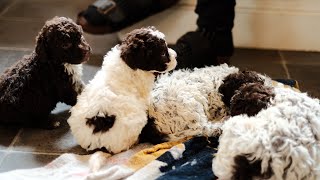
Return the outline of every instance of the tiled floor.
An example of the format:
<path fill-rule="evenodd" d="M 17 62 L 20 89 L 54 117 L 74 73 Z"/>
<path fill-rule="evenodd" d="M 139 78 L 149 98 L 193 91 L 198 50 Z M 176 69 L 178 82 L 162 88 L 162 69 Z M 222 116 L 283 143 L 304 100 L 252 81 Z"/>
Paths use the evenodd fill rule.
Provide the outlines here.
<path fill-rule="evenodd" d="M 0 0 L 0 73 L 24 55 L 30 53 L 34 46 L 34 38 L 46 19 L 50 18 L 56 15 L 63 16 L 68 16 L 75 19 L 77 13 L 92 1 L 88 0 L 79 1 L 51 0 Z M 54 130 L 45 130 L 35 129 L 6 127 L 0 126 L 0 172 L 6 171 L 19 168 L 31 168 L 41 166 L 49 162 L 61 154 L 66 152 L 70 152 L 83 154 L 86 152 L 78 146 L 69 132 L 68 126 L 65 122 L 62 127 Z M 274 78 L 293 78 L 299 81 L 301 89 L 316 97 L 320 97 L 320 81 L 318 80 L 320 65 L 320 53 L 302 52 L 295 52 L 272 50 L 265 50 L 243 49 L 237 48 L 232 59 L 231 64 L 239 67 L 243 69 L 251 69 L 268 75 Z M 103 54 L 117 43 L 117 38 L 115 34 L 98 36 L 86 34 L 86 38 L 93 49 L 93 55 L 90 61 L 84 66 L 84 81 L 88 82 L 100 67 Z M 53 113 L 62 118 L 67 120 L 69 106 L 59 103 Z"/>

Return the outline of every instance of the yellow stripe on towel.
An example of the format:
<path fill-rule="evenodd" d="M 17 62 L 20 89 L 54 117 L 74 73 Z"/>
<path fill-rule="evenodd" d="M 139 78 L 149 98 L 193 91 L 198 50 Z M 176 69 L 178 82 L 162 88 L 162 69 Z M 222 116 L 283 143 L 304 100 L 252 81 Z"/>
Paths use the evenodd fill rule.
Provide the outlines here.
<path fill-rule="evenodd" d="M 150 148 L 142 150 L 131 157 L 126 165 L 127 166 L 135 171 L 136 171 L 148 164 L 152 161 L 156 159 L 160 156 L 166 152 L 174 146 L 178 146 L 179 147 L 184 145 L 180 144 L 186 141 L 192 137 L 188 137 L 190 138 L 186 138 L 179 141 L 173 142 L 169 142 L 158 144 Z"/>

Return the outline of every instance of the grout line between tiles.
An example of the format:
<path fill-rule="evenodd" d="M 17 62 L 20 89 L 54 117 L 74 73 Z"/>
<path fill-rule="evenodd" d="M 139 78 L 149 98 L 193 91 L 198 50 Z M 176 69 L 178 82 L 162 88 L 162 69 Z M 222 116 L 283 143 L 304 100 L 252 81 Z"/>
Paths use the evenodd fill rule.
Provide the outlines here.
<path fill-rule="evenodd" d="M 10 151 L 17 140 L 23 129 L 22 127 L 20 130 L 19 128 L 19 130 L 15 136 L 10 144 L 6 150 L 7 151 L 1 151 L 5 153 L 4 154 L 2 158 L 0 158 L 0 167 L 2 163 L 5 158 L 10 152 Z"/>
<path fill-rule="evenodd" d="M 28 151 L 21 151 L 13 150 L 13 147 L 14 145 L 17 141 L 19 137 L 23 130 L 23 128 L 21 128 L 16 135 L 6 150 L 7 151 L 3 151 L 7 153 L 6 154 L 13 152 L 26 153 L 36 154 L 45 155 L 60 155 L 64 153 L 60 153 L 44 152 Z M 1 163 L 1 158 L 0 160 L 0 165 Z"/>
<path fill-rule="evenodd" d="M 32 51 L 34 50 L 29 48 L 25 48 L 11 47 L 6 47 L 0 46 L 0 50 L 6 50 L 21 51 Z"/>
<path fill-rule="evenodd" d="M 23 130 L 23 128 L 19 129 L 18 133 L 17 133 L 12 141 L 8 147 L 7 150 L 11 150 L 14 144 L 15 144 Z"/>
<path fill-rule="evenodd" d="M 0 17 L 1 17 L 13 6 L 18 2 L 18 0 L 14 0 L 9 4 L 8 4 L 6 8 L 1 12 L 0 13 Z"/>
<path fill-rule="evenodd" d="M 6 21 L 10 21 L 23 22 L 42 22 L 46 19 L 44 18 L 39 18 L 27 17 L 29 18 L 21 17 L 1 17 L 0 15 L 0 20 Z"/>
<path fill-rule="evenodd" d="M 278 53 L 280 57 L 281 61 L 281 63 L 285 71 L 286 75 L 288 79 L 291 79 L 291 76 L 288 69 L 287 64 L 287 63 L 282 52 L 278 50 Z"/>
<path fill-rule="evenodd" d="M 7 156 L 11 153 L 23 153 L 27 154 L 40 155 L 44 155 L 55 156 L 59 156 L 65 153 L 49 153 L 33 152 L 18 151 L 14 150 L 6 151 L 1 150 L 0 152 L 4 152 L 4 154 L 0 159 L 0 166 L 1 166 L 6 156 Z"/>
<path fill-rule="evenodd" d="M 1 151 L 5 153 L 4 154 L 0 159 L 0 167 L 2 163 L 6 156 L 8 155 L 14 144 L 17 140 L 23 129 L 22 127 L 20 130 L 19 128 L 19 130 L 13 139 L 8 147 L 5 151 Z"/>
<path fill-rule="evenodd" d="M 43 155 L 56 155 L 60 156 L 61 155 L 66 153 L 61 153 L 47 152 L 39 152 L 31 151 L 33 152 L 29 151 L 21 151 L 15 150 L 11 150 L 7 152 L 14 153 L 24 153 L 28 154 Z"/>

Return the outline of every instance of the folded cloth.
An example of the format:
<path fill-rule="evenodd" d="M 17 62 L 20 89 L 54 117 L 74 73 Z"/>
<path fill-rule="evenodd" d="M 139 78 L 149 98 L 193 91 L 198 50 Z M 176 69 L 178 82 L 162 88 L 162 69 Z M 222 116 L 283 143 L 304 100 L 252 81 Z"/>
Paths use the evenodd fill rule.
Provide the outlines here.
<path fill-rule="evenodd" d="M 69 153 L 63 154 L 45 166 L 44 167 L 29 169 L 23 169 L 13 170 L 8 172 L 0 173 L 0 179 L 21 180 L 44 180 L 42 179 L 51 180 L 81 180 L 85 179 L 92 180 L 107 180 L 124 179 L 131 176 L 137 171 L 151 162 L 156 159 L 168 150 L 174 146 L 180 143 L 185 140 L 177 142 L 171 142 L 159 144 L 155 146 L 146 143 L 140 144 L 126 151 L 108 158 L 107 160 L 100 169 L 100 171 L 94 173 L 90 171 L 89 162 L 92 155 L 80 155 Z"/>
<path fill-rule="evenodd" d="M 216 178 L 212 171 L 212 160 L 217 150 L 218 142 L 218 138 L 211 138 L 209 139 L 205 137 L 195 137 L 185 142 L 180 144 L 173 147 L 155 160 L 151 162 L 126 179 L 128 180 L 157 179 L 161 180 L 170 179 L 176 180 L 193 179 L 203 179 L 203 180 Z"/>
<path fill-rule="evenodd" d="M 63 154 L 45 166 L 44 167 L 29 169 L 23 169 L 13 170 L 8 172 L 0 173 L 0 179 L 3 180 L 53 180 L 67 180 L 100 179 L 122 179 L 129 176 L 135 172 L 133 170 L 123 165 L 134 155 L 138 152 L 142 150 L 153 146 L 150 144 L 139 144 L 131 149 L 122 153 L 113 156 L 109 158 L 99 172 L 95 173 L 90 172 L 89 161 L 92 155 L 80 155 L 69 153 Z M 101 173 L 104 173 L 103 177 L 101 177 Z"/>
<path fill-rule="evenodd" d="M 50 163 L 43 167 L 31 169 L 25 169 L 15 170 L 3 173 L 0 174 L 0 179 L 21 180 L 19 179 L 28 180 L 85 180 L 111 180 L 126 179 L 130 180 L 155 179 L 180 179 L 191 178 L 212 179 L 213 175 L 211 166 L 213 155 L 217 150 L 213 147 L 217 147 L 217 139 L 211 142 L 208 138 L 202 137 L 195 137 L 186 141 L 186 139 L 178 142 L 171 142 L 159 144 L 155 146 L 148 144 L 141 144 L 129 150 L 111 157 L 107 159 L 106 163 L 101 167 L 100 171 L 94 173 L 89 171 L 89 162 L 91 155 L 79 155 L 68 153 L 60 156 Z"/>

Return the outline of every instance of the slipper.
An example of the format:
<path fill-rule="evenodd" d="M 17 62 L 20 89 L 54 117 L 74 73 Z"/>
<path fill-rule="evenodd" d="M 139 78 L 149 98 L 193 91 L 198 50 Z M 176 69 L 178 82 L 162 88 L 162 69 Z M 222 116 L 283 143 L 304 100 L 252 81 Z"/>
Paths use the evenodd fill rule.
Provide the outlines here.
<path fill-rule="evenodd" d="M 180 0 L 98 0 L 90 5 L 89 5 L 87 9 L 79 13 L 77 17 L 77 24 L 81 25 L 84 31 L 88 33 L 95 34 L 105 34 L 112 33 L 118 31 L 135 23 L 149 16 L 162 11 L 170 7 L 178 2 Z"/>

